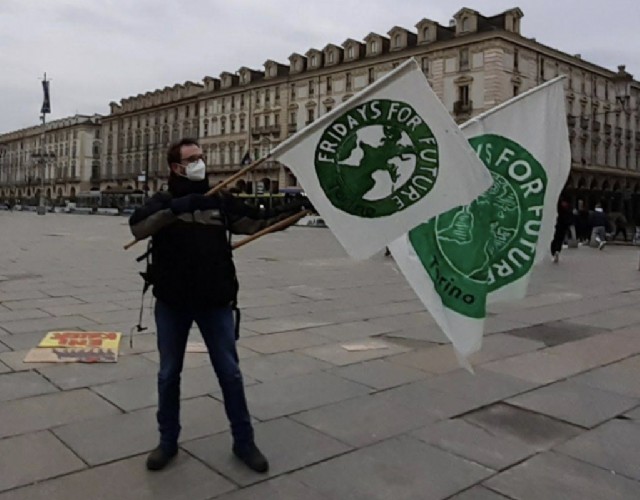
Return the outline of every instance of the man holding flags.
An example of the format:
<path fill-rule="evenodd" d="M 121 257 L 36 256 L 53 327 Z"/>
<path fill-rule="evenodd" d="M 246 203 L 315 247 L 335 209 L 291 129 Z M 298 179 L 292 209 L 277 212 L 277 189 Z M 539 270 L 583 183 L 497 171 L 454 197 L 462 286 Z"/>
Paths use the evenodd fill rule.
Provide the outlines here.
<path fill-rule="evenodd" d="M 170 169 L 168 193 L 157 192 L 144 207 L 137 209 L 130 219 L 131 232 L 139 240 L 151 236 L 151 259 L 144 279 L 152 285 L 156 299 L 155 314 L 160 365 L 158 376 L 158 408 L 157 417 L 161 443 L 149 454 L 146 465 L 149 470 L 163 469 L 177 453 L 180 428 L 180 379 L 188 335 L 193 321 L 199 326 L 223 394 L 225 410 L 230 423 L 233 440 L 233 453 L 250 468 L 258 472 L 267 472 L 268 461 L 256 446 L 236 349 L 239 315 L 234 319 L 238 289 L 238 282 L 232 255 L 231 234 L 253 234 L 301 210 L 301 204 L 290 204 L 272 211 L 261 211 L 226 193 L 204 196 L 209 190 L 203 154 L 199 144 L 194 139 L 184 139 L 168 148 L 167 160 Z"/>

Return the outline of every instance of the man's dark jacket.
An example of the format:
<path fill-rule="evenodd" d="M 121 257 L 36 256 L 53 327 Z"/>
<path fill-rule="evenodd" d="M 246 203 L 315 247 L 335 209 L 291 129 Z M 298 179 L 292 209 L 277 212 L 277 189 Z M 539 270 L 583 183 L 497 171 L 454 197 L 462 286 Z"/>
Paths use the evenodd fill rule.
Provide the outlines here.
<path fill-rule="evenodd" d="M 198 309 L 225 306 L 234 302 L 237 298 L 238 284 L 231 248 L 229 234 L 253 234 L 301 210 L 300 204 L 291 205 L 268 211 L 258 209 L 229 194 L 206 197 L 202 194 L 208 186 L 193 182 L 192 190 L 187 183 L 192 181 L 181 180 L 181 189 L 174 189 L 174 195 L 167 192 L 156 193 L 145 205 L 134 212 L 129 221 L 133 235 L 140 240 L 152 235 L 150 278 L 156 298 L 174 307 Z M 185 191 L 196 191 L 185 195 Z"/>

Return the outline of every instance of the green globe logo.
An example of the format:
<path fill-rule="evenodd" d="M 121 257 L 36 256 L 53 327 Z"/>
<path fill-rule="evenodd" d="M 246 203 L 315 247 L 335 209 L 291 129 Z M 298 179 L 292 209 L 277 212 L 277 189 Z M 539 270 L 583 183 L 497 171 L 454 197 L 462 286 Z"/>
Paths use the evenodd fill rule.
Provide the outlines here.
<path fill-rule="evenodd" d="M 520 201 L 514 188 L 505 177 L 494 171 L 492 175 L 494 183 L 491 188 L 468 206 L 452 210 L 438 217 L 436 221 L 437 243 L 439 251 L 449 266 L 455 271 L 471 280 L 485 282 L 487 278 L 487 267 L 495 255 L 509 246 L 517 236 L 520 219 Z M 485 241 L 482 251 L 478 251 L 478 242 Z M 465 259 L 458 258 L 460 251 L 466 255 Z M 488 229 L 489 237 L 485 238 Z"/>
<path fill-rule="evenodd" d="M 431 130 L 418 113 L 406 102 L 390 100 L 371 100 L 346 111 L 324 130 L 315 150 L 315 168 L 321 187 L 333 206 L 352 215 L 368 218 L 384 217 L 403 210 L 424 198 L 433 188 L 437 179 L 439 164 L 438 144 Z"/>
<path fill-rule="evenodd" d="M 471 138 L 470 143 L 492 174 L 494 182 L 491 188 L 469 205 L 451 210 L 412 230 L 409 234 L 410 241 L 446 306 L 464 315 L 477 318 L 485 316 L 486 295 L 521 278 L 528 273 L 534 262 L 543 213 L 547 179 L 543 166 L 524 148 L 512 140 L 492 134 Z"/>

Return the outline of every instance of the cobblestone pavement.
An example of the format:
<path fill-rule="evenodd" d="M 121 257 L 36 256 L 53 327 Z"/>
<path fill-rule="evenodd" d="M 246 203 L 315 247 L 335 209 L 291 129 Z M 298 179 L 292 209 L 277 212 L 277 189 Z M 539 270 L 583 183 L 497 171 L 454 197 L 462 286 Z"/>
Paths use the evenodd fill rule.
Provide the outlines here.
<path fill-rule="evenodd" d="M 458 500 L 539 499 L 640 499 L 640 277 L 637 247 L 610 247 L 600 251 L 584 247 L 563 251 L 560 264 L 547 263 L 538 269 L 526 301 L 492 308 L 483 349 L 475 358 L 476 376 L 459 369 L 441 334 L 389 259 L 380 254 L 362 263 L 348 259 L 327 229 L 296 228 L 266 237 L 236 252 L 242 291 L 241 360 L 258 441 L 273 465 L 268 476 L 250 473 L 233 458 L 220 393 L 205 354 L 187 354 L 183 379 L 183 429 L 179 458 L 163 472 L 151 473 L 144 468 L 145 455 L 157 442 L 155 419 L 157 354 L 148 306 L 145 315 L 150 331 L 137 336 L 132 349 L 125 336 L 117 364 L 23 364 L 24 354 L 51 329 L 116 330 L 127 333 L 137 318 L 141 287 L 136 260 L 145 245 L 126 252 L 121 247 L 130 239 L 126 219 L 118 217 L 0 212 L 0 499 L 153 499 L 305 499 L 454 499 Z M 381 348 L 353 352 L 343 347 L 373 339 Z"/>

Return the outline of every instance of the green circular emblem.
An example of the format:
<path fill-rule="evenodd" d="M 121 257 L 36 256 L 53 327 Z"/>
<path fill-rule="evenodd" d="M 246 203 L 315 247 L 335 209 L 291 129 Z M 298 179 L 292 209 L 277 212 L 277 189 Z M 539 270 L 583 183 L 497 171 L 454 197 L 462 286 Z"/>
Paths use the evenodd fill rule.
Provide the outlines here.
<path fill-rule="evenodd" d="M 512 140 L 493 134 L 487 134 L 470 139 L 470 143 L 490 171 L 494 181 L 492 187 L 469 205 L 451 210 L 411 231 L 409 237 L 443 301 L 448 307 L 468 316 L 484 317 L 486 294 L 515 281 L 528 273 L 534 263 L 537 243 L 542 219 L 547 179 L 544 168 L 527 150 Z"/>
<path fill-rule="evenodd" d="M 391 100 L 372 100 L 357 106 L 345 112 L 324 129 L 315 151 L 315 168 L 321 187 L 330 201 L 336 208 L 353 215 L 368 218 L 384 217 L 403 210 L 422 199 L 432 190 L 437 178 L 439 165 L 438 144 L 431 130 L 418 113 L 406 102 Z"/>

